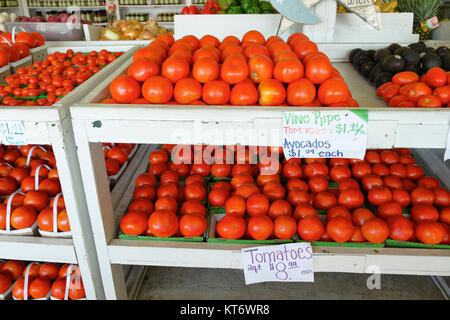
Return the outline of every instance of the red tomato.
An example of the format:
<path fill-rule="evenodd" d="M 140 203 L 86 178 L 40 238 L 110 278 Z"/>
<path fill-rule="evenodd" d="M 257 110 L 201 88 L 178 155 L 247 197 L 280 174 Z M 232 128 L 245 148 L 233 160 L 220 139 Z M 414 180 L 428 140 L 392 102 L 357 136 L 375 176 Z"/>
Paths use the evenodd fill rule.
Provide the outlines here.
<path fill-rule="evenodd" d="M 434 68 L 429 69 L 425 75 L 425 82 L 430 86 L 434 88 L 436 88 L 444 86 L 447 84 L 447 75 L 445 71 L 441 68 L 437 67 L 432 67 Z"/>
<path fill-rule="evenodd" d="M 137 82 L 134 78 L 127 75 L 121 75 L 112 81 L 110 85 L 110 91 L 113 98 L 120 103 L 129 103 L 134 100 L 140 97 L 141 93 L 141 87 L 138 81 Z"/>
<path fill-rule="evenodd" d="M 319 100 L 322 104 L 327 105 L 344 102 L 350 98 L 349 90 L 346 84 L 343 80 L 331 78 L 323 82 L 320 86 L 318 90 L 317 96 Z"/>
<path fill-rule="evenodd" d="M 339 193 L 338 200 L 338 205 L 348 208 L 349 210 L 353 210 L 363 206 L 364 202 L 364 196 L 362 192 L 358 189 L 348 189 Z"/>
<path fill-rule="evenodd" d="M 359 208 L 355 210 L 354 210 L 352 214 L 352 221 L 354 225 L 361 227 L 364 223 L 367 220 L 375 217 L 373 213 L 368 209 L 364 208 Z"/>
<path fill-rule="evenodd" d="M 241 215 L 233 214 L 226 214 L 222 219 L 217 222 L 216 227 L 217 234 L 221 237 L 227 239 L 239 239 L 243 237 L 246 231 L 246 223 L 244 219 Z"/>
<path fill-rule="evenodd" d="M 387 221 L 389 228 L 389 238 L 394 240 L 401 241 L 408 241 L 414 234 L 414 225 L 410 220 L 403 216 L 392 216 L 387 219 Z"/>
<path fill-rule="evenodd" d="M 439 212 L 434 206 L 425 204 L 417 204 L 412 207 L 410 212 L 412 220 L 417 223 L 425 221 L 431 221 L 435 222 L 438 221 L 439 217 Z"/>
<path fill-rule="evenodd" d="M 265 79 L 260 82 L 258 87 L 259 97 L 259 104 L 263 106 L 276 106 L 281 105 L 285 101 L 286 97 L 286 91 L 284 87 L 280 81 L 275 79 Z"/>
<path fill-rule="evenodd" d="M 142 86 L 142 94 L 150 103 L 154 103 L 163 104 L 168 103 L 172 99 L 173 91 L 173 85 L 169 79 L 162 76 L 154 76 L 146 79 Z"/>
<path fill-rule="evenodd" d="M 195 214 L 186 214 L 181 217 L 179 223 L 179 227 L 181 234 L 185 237 L 198 237 L 202 235 L 206 231 L 207 225 L 207 221 L 205 217 L 201 215 Z"/>
<path fill-rule="evenodd" d="M 298 233 L 301 239 L 308 241 L 317 241 L 321 239 L 324 233 L 325 229 L 323 224 L 318 217 L 314 216 L 308 216 L 301 219 L 298 223 Z"/>
<path fill-rule="evenodd" d="M 150 77 L 155 76 L 159 74 L 159 66 L 155 63 L 149 59 L 145 58 L 141 58 L 134 61 L 133 62 L 129 67 L 127 71 L 128 75 L 132 77 L 136 80 L 140 82 L 144 82 L 146 80 Z"/>
<path fill-rule="evenodd" d="M 295 219 L 291 217 L 287 216 L 279 216 L 275 218 L 273 225 L 273 232 L 275 236 L 279 239 L 289 239 L 293 237 L 297 230 L 297 223 Z"/>
<path fill-rule="evenodd" d="M 361 231 L 365 239 L 373 243 L 382 243 L 388 238 L 389 234 L 389 228 L 386 222 L 379 218 L 372 218 L 364 222 L 365 223 L 361 227 Z"/>
<path fill-rule="evenodd" d="M 428 244 L 437 244 L 441 243 L 444 238 L 446 231 L 442 224 L 437 222 L 428 221 L 424 221 L 417 224 L 415 231 L 415 235 L 419 241 Z"/>
<path fill-rule="evenodd" d="M 274 224 L 271 218 L 265 215 L 261 215 L 259 216 L 255 216 L 251 217 L 248 219 L 247 230 L 248 233 L 253 239 L 258 240 L 265 240 L 272 234 L 274 226 Z"/>
<path fill-rule="evenodd" d="M 172 212 L 164 210 L 160 210 L 152 213 L 148 219 L 148 227 L 152 233 L 157 237 L 169 237 L 175 234 L 178 229 L 179 223 L 177 216 Z"/>
<path fill-rule="evenodd" d="M 326 227 L 326 231 L 328 236 L 333 240 L 339 243 L 346 242 L 350 240 L 353 234 L 354 229 L 352 222 L 345 218 L 339 216 L 329 220 Z"/>

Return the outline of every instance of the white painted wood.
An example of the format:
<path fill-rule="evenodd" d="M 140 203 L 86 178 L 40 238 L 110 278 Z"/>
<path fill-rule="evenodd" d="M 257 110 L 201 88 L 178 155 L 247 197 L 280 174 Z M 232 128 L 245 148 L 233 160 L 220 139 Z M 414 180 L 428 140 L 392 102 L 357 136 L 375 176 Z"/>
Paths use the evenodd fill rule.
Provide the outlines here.
<path fill-rule="evenodd" d="M 110 264 L 109 255 L 106 249 L 107 245 L 114 235 L 115 227 L 112 202 L 109 190 L 109 186 L 101 143 L 89 143 L 86 133 L 85 124 L 83 121 L 73 121 L 74 133 L 78 155 L 80 159 L 80 166 L 86 198 L 92 229 L 95 236 L 94 239 L 106 299 L 126 299 L 126 289 L 122 266 Z"/>
<path fill-rule="evenodd" d="M 103 49 L 115 52 L 118 51 L 126 51 L 136 46 L 146 46 L 152 41 L 146 40 L 129 40 L 127 41 L 47 41 L 46 43 L 48 46 L 48 52 L 53 53 L 57 51 L 64 51 L 70 48 L 75 51 L 88 52 L 95 50 L 99 51 Z"/>
<path fill-rule="evenodd" d="M 222 41 L 226 36 L 233 35 L 242 40 L 243 35 L 250 30 L 258 30 L 267 38 L 276 34 L 282 17 L 280 14 L 226 14 L 224 15 L 175 15 L 174 20 L 175 39 L 179 39 L 186 35 L 193 35 L 199 38 L 207 34 L 213 35 Z"/>
<path fill-rule="evenodd" d="M 0 258 L 12 260 L 41 261 L 76 264 L 77 260 L 72 239 L 61 239 L 25 236 L 14 236 L 0 235 Z"/>
<path fill-rule="evenodd" d="M 413 34 L 413 13 L 377 13 L 381 26 L 381 30 L 377 30 L 373 28 L 366 23 L 354 13 L 337 13 L 335 27 L 333 42 L 353 43 L 380 42 L 416 42 L 420 39 L 418 34 Z"/>
<path fill-rule="evenodd" d="M 312 25 L 306 24 L 302 24 L 301 27 L 302 27 L 301 32 L 305 34 L 311 40 L 315 42 L 333 42 L 334 35 L 335 31 L 336 18 L 337 2 L 334 0 L 323 0 L 310 9 L 311 13 L 318 17 L 321 21 L 319 23 Z"/>

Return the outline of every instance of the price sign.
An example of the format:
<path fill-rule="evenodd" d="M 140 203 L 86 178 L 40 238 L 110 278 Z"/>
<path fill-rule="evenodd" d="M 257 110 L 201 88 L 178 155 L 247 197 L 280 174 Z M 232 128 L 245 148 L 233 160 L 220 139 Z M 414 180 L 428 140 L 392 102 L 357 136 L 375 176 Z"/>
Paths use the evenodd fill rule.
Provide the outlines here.
<path fill-rule="evenodd" d="M 25 130 L 22 121 L 0 121 L 0 141 L 7 145 L 28 145 L 26 138 Z"/>
<path fill-rule="evenodd" d="M 306 241 L 301 243 L 293 243 L 278 245 L 254 247 L 241 249 L 243 260 L 243 266 L 246 284 L 272 281 L 277 282 L 314 282 L 314 277 L 313 254 L 311 244 Z"/>
<path fill-rule="evenodd" d="M 295 158 L 354 158 L 363 159 L 367 145 L 367 135 L 368 113 L 367 109 L 360 109 L 356 110 L 309 111 L 283 112 L 282 133 L 283 140 L 282 143 L 283 149 L 286 159 Z"/>

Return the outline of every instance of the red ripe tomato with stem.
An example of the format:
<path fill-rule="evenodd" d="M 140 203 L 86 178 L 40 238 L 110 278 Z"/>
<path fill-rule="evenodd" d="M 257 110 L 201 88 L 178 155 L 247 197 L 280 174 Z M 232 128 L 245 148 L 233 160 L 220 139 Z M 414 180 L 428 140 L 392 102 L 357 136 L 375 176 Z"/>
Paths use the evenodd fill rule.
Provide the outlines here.
<path fill-rule="evenodd" d="M 249 59 L 248 63 L 249 73 L 250 78 L 256 83 L 261 83 L 263 80 L 272 78 L 273 73 L 274 65 L 272 61 L 268 56 L 264 55 L 256 55 Z"/>
<path fill-rule="evenodd" d="M 442 101 L 437 96 L 430 94 L 428 95 L 424 95 L 420 97 L 417 101 L 417 107 L 422 108 L 441 108 L 442 106 Z"/>
<path fill-rule="evenodd" d="M 434 89 L 433 94 L 435 96 L 439 98 L 443 106 L 444 105 L 448 105 L 448 104 L 450 101 L 450 84 L 446 85 L 448 86 L 439 87 Z"/>
<path fill-rule="evenodd" d="M 216 231 L 219 236 L 226 239 L 238 239 L 242 238 L 245 234 L 246 230 L 246 222 L 241 215 L 233 214 L 226 214 L 222 219 L 217 222 L 216 227 Z"/>
<path fill-rule="evenodd" d="M 220 75 L 222 80 L 223 80 L 229 84 L 235 84 L 240 82 L 244 80 L 249 76 L 250 72 L 249 66 L 244 56 L 240 54 L 235 54 L 227 57 L 223 62 L 221 66 Z"/>
<path fill-rule="evenodd" d="M 413 102 L 417 102 L 418 101 L 420 97 L 433 94 L 432 93 L 432 89 L 426 84 L 422 82 L 412 83 L 408 88 L 406 95 L 408 96 L 408 100 Z"/>

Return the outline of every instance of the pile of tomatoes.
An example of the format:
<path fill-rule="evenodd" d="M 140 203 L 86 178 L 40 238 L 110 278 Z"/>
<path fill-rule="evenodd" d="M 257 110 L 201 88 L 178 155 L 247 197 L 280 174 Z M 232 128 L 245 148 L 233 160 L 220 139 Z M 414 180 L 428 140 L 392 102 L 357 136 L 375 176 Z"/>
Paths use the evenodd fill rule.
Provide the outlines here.
<path fill-rule="evenodd" d="M 104 49 L 99 52 L 93 51 L 87 54 L 80 52 L 75 53 L 72 49 L 68 49 L 65 53 L 57 52 L 48 55 L 46 59 L 40 62 L 34 62 L 32 66 L 28 66 L 23 68 L 18 68 L 17 73 L 6 77 L 5 84 L 0 85 L 0 93 L 1 105 L 14 106 L 22 105 L 27 106 L 50 106 L 98 72 L 122 54 L 122 52 L 112 53 Z"/>
<path fill-rule="evenodd" d="M 153 212 L 158 209 L 152 203 L 161 195 L 165 195 L 163 210 L 170 211 L 174 214 L 170 220 L 158 219 L 158 228 L 170 228 L 174 235 L 177 231 L 177 222 L 178 204 L 182 204 L 180 212 L 183 217 L 183 206 L 193 207 L 190 213 L 205 217 L 206 208 L 201 202 L 207 195 L 209 211 L 217 213 L 216 207 L 221 207 L 225 216 L 217 222 L 216 229 L 218 236 L 227 239 L 291 239 L 296 233 L 301 240 L 312 241 L 358 242 L 384 243 L 388 239 L 403 241 L 417 241 L 429 244 L 450 244 L 450 193 L 441 186 L 438 179 L 424 175 L 423 169 L 416 163 L 409 149 L 400 148 L 391 150 L 367 150 L 365 159 L 284 159 L 280 147 L 269 148 L 270 161 L 262 161 L 260 148 L 229 145 L 227 151 L 223 148 L 214 149 L 210 156 L 206 156 L 205 150 L 208 146 L 163 145 L 162 149 L 151 152 L 148 172 L 136 179 L 136 188 L 133 197 L 134 202 L 142 196 L 146 200 L 139 204 L 133 203 L 128 207 L 126 227 L 121 231 L 127 234 L 145 234 Z M 197 181 L 197 193 L 193 194 L 190 185 L 193 181 Z M 204 181 L 212 180 L 207 189 L 209 192 L 205 195 Z M 140 223 L 139 233 L 135 228 L 138 214 Z M 184 186 L 178 183 L 184 179 Z"/>
<path fill-rule="evenodd" d="M 53 263 L 44 263 L 32 262 L 28 263 L 18 260 L 10 260 L 8 261 L 0 261 L 0 294 L 5 293 L 13 285 L 12 294 L 16 300 L 24 300 L 24 285 L 27 268 L 28 270 L 28 299 L 40 299 L 45 298 L 51 291 L 51 297 L 63 300 L 66 287 L 66 281 L 69 265 L 65 264 L 61 265 Z M 74 265 L 71 272 L 72 279 L 70 283 L 69 292 L 69 300 L 75 300 L 82 299 L 86 297 L 79 267 Z"/>
<path fill-rule="evenodd" d="M 123 143 L 117 143 L 119 144 L 111 143 L 102 143 L 106 167 L 108 176 L 113 176 L 117 174 L 122 166 L 129 160 L 129 156 L 134 148 L 135 144 Z"/>
<path fill-rule="evenodd" d="M 199 237 L 207 230 L 207 207 L 205 203 L 207 195 L 207 186 L 203 177 L 195 174 L 187 176 L 182 180 L 177 172 L 168 169 L 156 176 L 150 172 L 139 175 L 135 182 L 135 189 L 133 193 L 133 200 L 130 204 L 127 211 L 120 221 L 120 228 L 124 234 L 136 236 L 141 235 L 159 237 Z M 170 166 L 168 153 L 162 149 L 151 153 L 150 158 L 150 166 Z"/>
<path fill-rule="evenodd" d="M 416 107 L 423 108 L 437 108 L 450 106 L 450 73 L 439 67 L 435 67 L 428 70 L 428 72 L 419 77 L 415 72 L 407 71 L 401 72 L 396 74 L 392 77 L 392 81 L 386 82 L 377 89 L 377 95 L 383 99 L 391 107 L 403 107 L 412 108 Z"/>
<path fill-rule="evenodd" d="M 25 195 L 19 193 L 14 195 L 11 204 L 10 226 L 15 230 L 30 228 L 36 221 L 40 230 L 49 232 L 53 232 L 53 209 L 55 197 L 61 192 L 61 188 L 55 157 L 50 146 L 43 146 L 25 145 L 23 146 L 0 146 L 0 197 L 5 200 L 0 205 L 0 230 L 6 230 L 6 223 L 7 203 L 9 198 L 16 190 L 20 189 Z M 58 211 L 57 222 L 57 229 L 61 232 L 71 231 L 63 196 L 59 196 L 56 206 Z M 35 190 L 36 176 L 36 172 L 38 175 L 38 188 Z M 30 157 L 28 162 L 29 152 L 31 152 Z"/>
<path fill-rule="evenodd" d="M 44 45 L 45 41 L 43 36 L 37 32 L 19 32 L 15 37 L 13 43 L 12 38 L 12 34 L 9 32 L 0 32 L 0 67 L 6 66 L 10 62 L 16 62 L 19 60 L 29 56 L 30 54 L 30 49 Z"/>
<path fill-rule="evenodd" d="M 258 31 L 253 30 L 248 32 L 240 39 L 231 35 L 220 41 L 212 35 L 206 35 L 199 39 L 191 34 L 175 41 L 171 34 L 161 34 L 146 47 L 140 49 L 133 55 L 133 61 L 125 75 L 118 76 L 110 85 L 111 98 L 105 99 L 101 103 L 164 104 L 199 105 L 280 106 L 308 106 L 359 107 L 358 103 L 354 100 L 344 80 L 325 54 L 318 51 L 318 46 L 302 33 L 292 34 L 286 42 L 279 37 L 273 35 L 267 39 Z"/>

